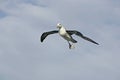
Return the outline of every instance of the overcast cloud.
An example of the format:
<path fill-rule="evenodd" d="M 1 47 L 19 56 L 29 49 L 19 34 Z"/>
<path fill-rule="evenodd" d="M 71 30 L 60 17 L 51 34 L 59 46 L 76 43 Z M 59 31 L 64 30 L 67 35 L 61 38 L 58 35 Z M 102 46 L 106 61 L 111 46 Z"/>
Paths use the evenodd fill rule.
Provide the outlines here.
<path fill-rule="evenodd" d="M 120 9 L 120 0 L 58 0 L 10 0 L 1 0 L 0 3 L 0 60 L 0 80 L 120 80 L 120 48 Z M 43 43 L 38 40 L 43 32 L 57 29 L 55 24 L 60 23 L 64 25 L 68 29 L 75 29 L 81 32 L 85 35 L 91 38 L 101 45 L 95 45 L 78 37 L 72 36 L 79 42 L 75 45 L 75 49 L 70 50 L 68 47 L 68 43 L 57 34 L 51 35 L 47 37 Z"/>

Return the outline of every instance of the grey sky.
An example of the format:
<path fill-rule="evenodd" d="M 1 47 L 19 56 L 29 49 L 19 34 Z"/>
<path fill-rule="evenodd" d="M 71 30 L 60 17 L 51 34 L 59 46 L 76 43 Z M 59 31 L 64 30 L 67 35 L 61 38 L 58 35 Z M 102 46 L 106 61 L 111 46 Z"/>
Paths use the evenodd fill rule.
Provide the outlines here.
<path fill-rule="evenodd" d="M 13 1 L 7 0 L 1 0 L 0 5 L 0 36 L 1 34 L 0 43 L 0 80 L 120 80 L 120 57 L 119 59 L 120 53 L 120 22 L 119 24 L 120 18 L 120 0 L 62 0 L 58 1 L 54 0 L 11 0 Z M 64 25 L 68 29 L 75 29 L 81 32 L 85 35 L 91 38 L 101 44 L 98 46 L 93 44 L 78 37 L 72 36 L 79 42 L 75 45 L 75 49 L 69 50 L 68 43 L 57 34 L 51 35 L 47 37 L 43 43 L 38 40 L 43 32 L 57 29 L 55 24 L 60 23 Z"/>

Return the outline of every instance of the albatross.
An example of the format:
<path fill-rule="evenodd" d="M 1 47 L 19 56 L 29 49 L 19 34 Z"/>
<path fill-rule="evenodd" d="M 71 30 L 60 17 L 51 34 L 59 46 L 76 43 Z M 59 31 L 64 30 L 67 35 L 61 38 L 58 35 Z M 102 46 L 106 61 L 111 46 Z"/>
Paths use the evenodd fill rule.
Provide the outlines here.
<path fill-rule="evenodd" d="M 85 36 L 80 32 L 76 30 L 66 30 L 64 26 L 62 24 L 58 23 L 57 26 L 58 30 L 51 30 L 53 31 L 44 32 L 41 36 L 41 42 L 43 42 L 46 37 L 51 34 L 59 33 L 59 35 L 65 39 L 65 41 L 66 39 L 69 45 L 69 49 L 75 48 L 74 47 L 73 43 L 77 43 L 78 42 L 74 39 L 73 39 L 72 35 L 74 34 L 84 39 L 93 43 L 97 45 L 100 45 L 98 43 L 89 38 Z M 70 42 L 71 42 L 71 43 L 70 44 Z"/>

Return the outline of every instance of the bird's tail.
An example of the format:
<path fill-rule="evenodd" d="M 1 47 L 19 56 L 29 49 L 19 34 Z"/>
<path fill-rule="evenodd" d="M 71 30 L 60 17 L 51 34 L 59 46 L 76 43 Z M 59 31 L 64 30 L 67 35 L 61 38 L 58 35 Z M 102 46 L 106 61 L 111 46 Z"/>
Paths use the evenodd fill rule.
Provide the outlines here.
<path fill-rule="evenodd" d="M 77 43 L 77 41 L 73 39 L 71 39 L 71 42 L 76 43 Z"/>

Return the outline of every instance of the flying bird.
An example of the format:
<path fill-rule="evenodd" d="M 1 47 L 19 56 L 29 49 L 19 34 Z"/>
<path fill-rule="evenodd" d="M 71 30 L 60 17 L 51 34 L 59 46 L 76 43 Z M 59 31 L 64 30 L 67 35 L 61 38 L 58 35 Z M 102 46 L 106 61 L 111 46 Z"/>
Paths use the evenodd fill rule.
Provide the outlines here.
<path fill-rule="evenodd" d="M 59 35 L 65 39 L 65 41 L 66 39 L 69 45 L 69 49 L 75 48 L 74 47 L 74 45 L 69 42 L 76 43 L 78 42 L 74 39 L 73 39 L 72 35 L 74 34 L 82 38 L 95 44 L 100 45 L 98 43 L 89 38 L 85 36 L 80 32 L 76 30 L 66 30 L 64 26 L 59 23 L 58 22 L 57 27 L 59 30 L 56 30 L 45 32 L 41 35 L 41 42 L 43 42 L 46 37 L 51 34 L 59 33 Z"/>

